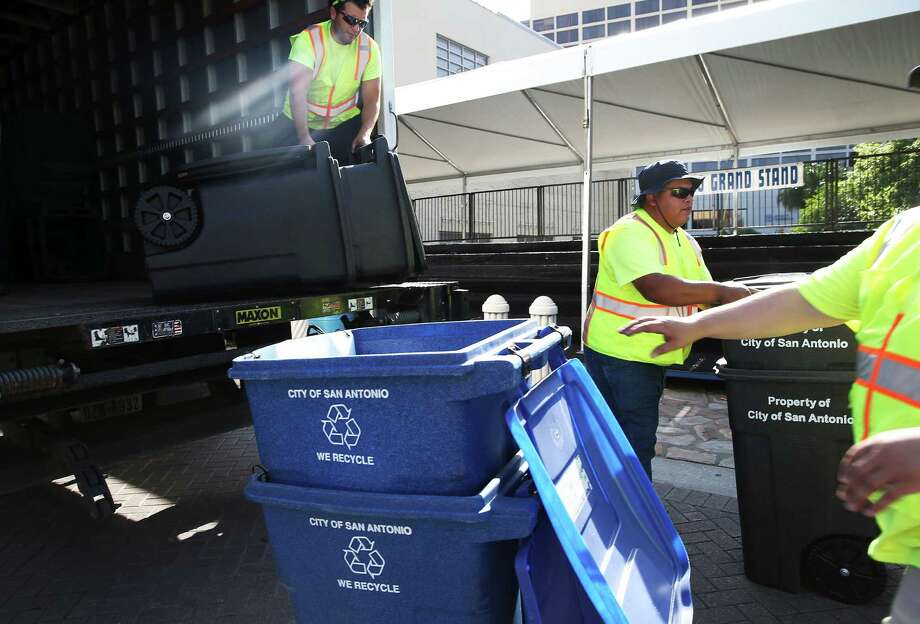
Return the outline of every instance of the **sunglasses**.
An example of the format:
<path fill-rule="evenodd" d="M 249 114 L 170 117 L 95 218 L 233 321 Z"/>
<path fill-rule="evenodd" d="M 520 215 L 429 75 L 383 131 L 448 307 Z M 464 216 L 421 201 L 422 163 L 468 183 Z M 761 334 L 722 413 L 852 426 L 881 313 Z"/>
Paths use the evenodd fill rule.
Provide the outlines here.
<path fill-rule="evenodd" d="M 669 192 L 671 196 L 681 199 L 685 199 L 690 196 L 694 196 L 695 190 L 690 189 L 681 187 L 676 188 L 668 189 L 667 192 Z"/>
<path fill-rule="evenodd" d="M 341 10 L 337 12 L 342 16 L 346 23 L 352 26 L 357 26 L 362 30 L 366 28 L 368 24 L 367 20 L 360 19 L 350 15 Z"/>

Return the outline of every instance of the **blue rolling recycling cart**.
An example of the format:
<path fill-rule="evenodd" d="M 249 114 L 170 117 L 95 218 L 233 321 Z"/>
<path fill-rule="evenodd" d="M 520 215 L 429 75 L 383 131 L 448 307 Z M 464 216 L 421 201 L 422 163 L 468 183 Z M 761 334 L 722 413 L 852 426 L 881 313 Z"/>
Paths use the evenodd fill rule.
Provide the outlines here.
<path fill-rule="evenodd" d="M 265 477 L 254 476 L 246 488 L 246 497 L 262 506 L 281 580 L 287 586 L 299 624 L 349 624 L 363 623 L 388 624 L 510 624 L 514 612 L 516 586 L 514 562 L 518 539 L 532 533 L 539 507 L 536 498 L 511 496 L 524 475 L 525 463 L 518 455 L 476 495 L 464 497 L 369 493 L 310 488 L 265 482 Z"/>
<path fill-rule="evenodd" d="M 358 330 L 285 342 L 236 361 L 230 376 L 246 379 L 260 453 L 269 473 L 251 479 L 245 495 L 262 506 L 280 575 L 290 592 L 299 623 L 372 622 L 379 624 L 509 624 L 519 584 L 524 624 L 689 624 L 693 618 L 687 553 L 625 437 L 579 361 L 566 361 L 560 345 L 571 335 L 566 328 L 538 328 L 533 321 L 473 321 Z M 350 451 L 374 454 L 374 466 L 316 461 L 321 444 L 335 444 L 328 434 L 331 406 L 347 401 L 353 420 L 360 421 L 361 451 L 356 440 Z M 367 405 L 345 395 L 348 390 L 386 389 L 391 399 L 369 399 Z M 523 374 L 548 364 L 554 371 L 534 386 Z M 320 398 L 326 389 L 341 392 L 342 397 Z"/>
<path fill-rule="evenodd" d="M 529 364 L 542 365 L 548 351 L 570 338 L 570 331 L 544 330 L 533 320 L 490 320 L 419 324 L 358 329 L 282 342 L 236 359 L 229 376 L 245 381 L 261 460 L 274 482 L 368 492 L 419 494 L 469 495 L 478 491 L 516 452 L 501 416 L 526 388 L 525 367 Z"/>

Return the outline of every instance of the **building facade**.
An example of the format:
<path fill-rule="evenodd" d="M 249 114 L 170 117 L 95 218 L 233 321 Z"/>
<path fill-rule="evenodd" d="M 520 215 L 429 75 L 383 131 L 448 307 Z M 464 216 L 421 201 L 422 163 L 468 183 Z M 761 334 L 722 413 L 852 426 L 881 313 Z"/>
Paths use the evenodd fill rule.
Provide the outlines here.
<path fill-rule="evenodd" d="M 656 27 L 677 21 L 741 7 L 765 0 L 531 0 L 531 19 L 522 23 L 552 41 L 566 47 L 599 39 Z"/>
<path fill-rule="evenodd" d="M 422 0 L 398 0 L 393 3 L 395 81 L 397 86 L 419 82 L 454 74 L 497 62 L 515 59 L 557 49 L 555 44 L 529 28 L 504 15 L 492 11 L 471 0 L 451 0 L 447 2 L 433 2 Z"/>

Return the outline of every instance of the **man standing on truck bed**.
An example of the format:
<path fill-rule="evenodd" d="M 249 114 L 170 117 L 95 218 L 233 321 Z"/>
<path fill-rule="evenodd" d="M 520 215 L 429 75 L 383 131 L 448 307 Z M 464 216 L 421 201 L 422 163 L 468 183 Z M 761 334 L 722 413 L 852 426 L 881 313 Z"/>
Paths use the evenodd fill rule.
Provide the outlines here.
<path fill-rule="evenodd" d="M 676 160 L 649 165 L 638 176 L 639 191 L 634 200 L 636 210 L 620 219 L 598 236 L 599 266 L 593 299 L 587 313 L 583 337 L 586 367 L 612 411 L 650 479 L 659 419 L 659 402 L 663 391 L 666 366 L 682 364 L 689 353 L 689 347 L 658 357 L 648 355 L 662 340 L 655 335 L 629 339 L 617 331 L 633 319 L 645 315 L 689 316 L 701 306 L 734 301 L 751 294 L 745 285 L 713 282 L 696 241 L 681 228 L 689 219 L 693 204 L 693 195 L 703 180 L 689 176 L 685 167 Z"/>
<path fill-rule="evenodd" d="M 289 88 L 275 141 L 276 145 L 312 145 L 317 141 L 329 141 L 333 157 L 342 165 L 348 165 L 355 150 L 370 143 L 370 135 L 377 121 L 380 109 L 380 52 L 377 43 L 364 32 L 374 0 L 330 0 L 330 20 L 309 27 L 291 38 L 292 47 L 289 57 Z M 360 100 L 363 108 L 357 107 Z"/>

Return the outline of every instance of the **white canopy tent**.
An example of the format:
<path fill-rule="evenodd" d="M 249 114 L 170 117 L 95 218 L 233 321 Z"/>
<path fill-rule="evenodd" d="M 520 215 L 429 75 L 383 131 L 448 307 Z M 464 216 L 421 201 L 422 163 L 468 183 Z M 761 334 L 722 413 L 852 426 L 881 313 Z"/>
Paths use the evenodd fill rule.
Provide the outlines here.
<path fill-rule="evenodd" d="M 659 157 L 718 153 L 735 158 L 781 150 L 920 135 L 920 91 L 907 89 L 907 75 L 920 61 L 920 0 L 774 0 L 622 36 L 497 64 L 466 73 L 395 89 L 395 111 L 399 118 L 399 151 L 408 183 L 575 166 L 584 170 L 583 213 L 582 311 L 587 307 L 590 231 L 586 206 L 590 206 L 591 176 L 594 163 L 650 161 Z"/>

